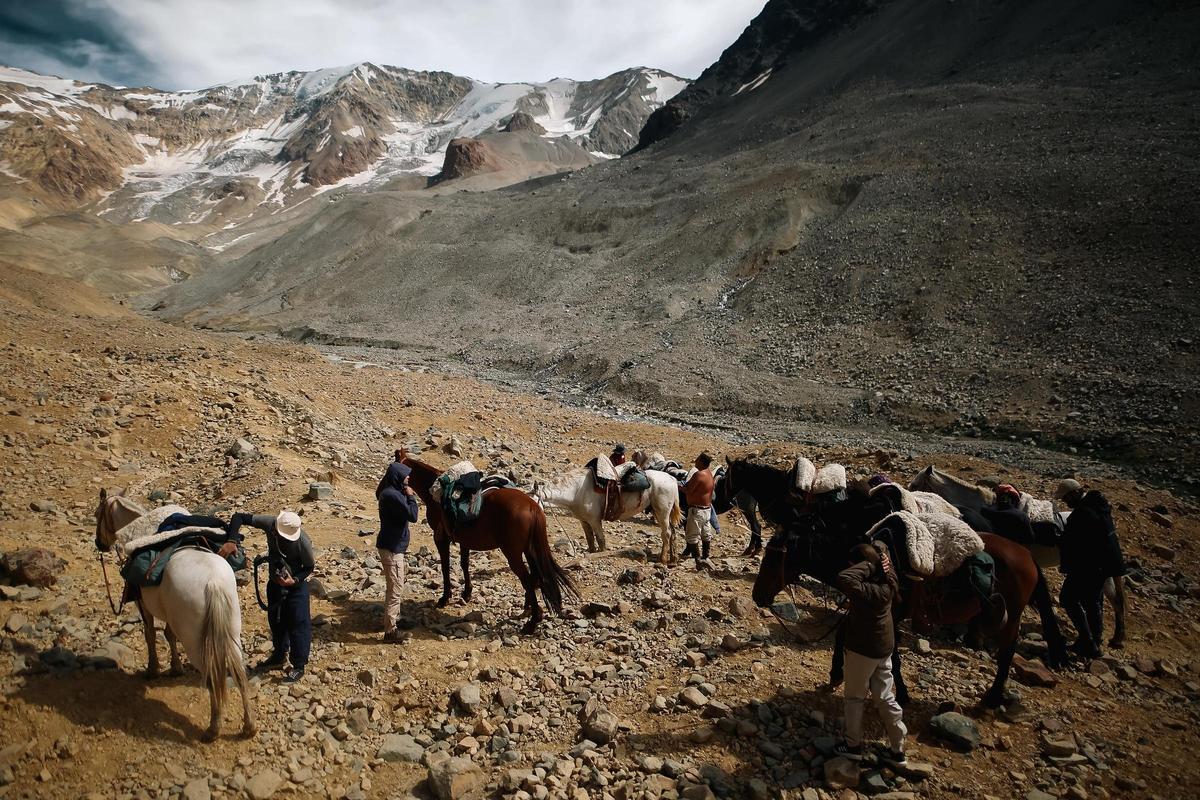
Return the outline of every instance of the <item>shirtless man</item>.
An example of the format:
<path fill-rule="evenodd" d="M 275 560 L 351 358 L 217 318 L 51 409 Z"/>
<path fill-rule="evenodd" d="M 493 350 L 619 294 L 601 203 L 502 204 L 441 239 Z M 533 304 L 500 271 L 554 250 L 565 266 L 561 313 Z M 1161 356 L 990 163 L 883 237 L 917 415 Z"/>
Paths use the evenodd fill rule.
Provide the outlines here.
<path fill-rule="evenodd" d="M 695 558 L 697 567 L 701 567 L 701 561 L 709 558 L 710 544 L 715 534 L 711 521 L 711 508 L 715 484 L 715 480 L 710 468 L 712 458 L 706 453 L 701 453 L 694 461 L 695 470 L 684 485 L 684 492 L 688 507 L 685 534 L 687 545 L 681 556 L 685 558 L 690 555 Z"/>

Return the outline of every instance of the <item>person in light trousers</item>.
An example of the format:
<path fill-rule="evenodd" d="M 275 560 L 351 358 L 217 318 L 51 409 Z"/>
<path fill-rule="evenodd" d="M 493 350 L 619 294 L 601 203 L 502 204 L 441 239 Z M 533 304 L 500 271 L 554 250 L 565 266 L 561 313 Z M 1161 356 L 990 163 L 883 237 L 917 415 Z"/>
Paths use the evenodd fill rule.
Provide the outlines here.
<path fill-rule="evenodd" d="M 377 492 L 380 526 L 376 541 L 376 545 L 386 583 L 385 600 L 385 641 L 399 641 L 403 638 L 396 626 L 400 623 L 401 601 L 401 592 L 405 579 L 405 556 L 410 540 L 409 524 L 418 521 L 419 508 L 414 490 L 408 484 L 411 468 L 397 460 L 390 464 Z"/>
<path fill-rule="evenodd" d="M 901 591 L 885 545 L 877 542 L 855 546 L 850 553 L 851 566 L 838 575 L 837 586 L 850 599 L 846 624 L 844 678 L 845 714 L 845 742 L 839 749 L 840 754 L 854 760 L 861 760 L 863 743 L 863 719 L 868 692 L 873 696 L 889 741 L 889 749 L 884 755 L 885 760 L 898 764 L 906 763 L 904 741 L 907 731 L 902 719 L 902 711 L 895 697 L 891 661 L 895 641 L 892 604 L 899 601 Z"/>

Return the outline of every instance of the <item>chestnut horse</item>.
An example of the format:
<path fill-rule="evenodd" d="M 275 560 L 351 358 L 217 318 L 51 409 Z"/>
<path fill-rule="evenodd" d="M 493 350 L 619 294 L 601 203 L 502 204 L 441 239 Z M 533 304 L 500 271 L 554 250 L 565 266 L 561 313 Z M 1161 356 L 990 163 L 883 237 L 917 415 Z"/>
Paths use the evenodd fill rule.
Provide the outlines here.
<path fill-rule="evenodd" d="M 440 502 L 432 497 L 431 489 L 443 470 L 401 453 L 400 461 L 412 469 L 409 483 L 424 503 L 441 561 L 444 591 L 436 606 L 445 607 L 451 595 L 450 566 L 450 547 L 452 540 L 461 547 L 461 564 L 464 575 L 463 600 L 469 601 L 472 591 L 469 568 L 469 552 L 500 549 L 525 590 L 524 612 L 533 615 L 522 629 L 523 634 L 533 633 L 544 616 L 534 592 L 539 589 L 548 608 L 556 614 L 563 615 L 563 591 L 577 599 L 581 596 L 572 580 L 556 561 L 549 546 L 545 514 L 536 501 L 520 490 L 513 488 L 490 489 L 484 496 L 479 518 L 473 523 L 457 526 L 452 532 L 447 522 Z"/>
<path fill-rule="evenodd" d="M 835 587 L 837 573 L 847 567 L 850 548 L 863 541 L 869 528 L 891 510 L 885 506 L 872 506 L 864 496 L 855 492 L 846 499 L 822 508 L 797 510 L 788 500 L 791 479 L 789 473 L 770 466 L 740 460 L 731 462 L 726 478 L 732 491 L 749 491 L 758 500 L 760 512 L 780 528 L 767 545 L 753 592 L 753 599 L 761 608 L 770 605 L 778 593 L 804 573 Z M 981 534 L 986 550 L 996 564 L 996 589 L 1005 599 L 1009 617 L 999 630 L 989 631 L 999 646 L 998 669 L 993 683 L 983 698 L 983 704 L 994 707 L 1004 703 L 1004 692 L 1019 633 L 1020 619 L 1037 582 L 1037 567 L 1026 548 L 996 535 Z M 949 579 L 925 580 L 917 591 L 902 581 L 903 601 L 893 605 L 893 617 L 899 643 L 899 622 L 917 613 L 933 625 L 967 624 L 980 616 L 980 602 L 972 592 L 951 586 Z M 901 674 L 898 648 L 891 655 L 899 702 L 907 704 L 908 694 Z M 830 684 L 841 683 L 841 653 L 844 627 L 839 627 Z"/>

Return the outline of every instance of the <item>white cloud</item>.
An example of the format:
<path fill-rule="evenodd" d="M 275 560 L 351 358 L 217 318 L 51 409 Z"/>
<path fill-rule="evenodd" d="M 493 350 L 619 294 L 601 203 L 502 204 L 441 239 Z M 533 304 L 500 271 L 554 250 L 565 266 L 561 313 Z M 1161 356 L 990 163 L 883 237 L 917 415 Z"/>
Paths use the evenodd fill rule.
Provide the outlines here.
<path fill-rule="evenodd" d="M 630 66 L 659 67 L 691 79 L 717 58 L 760 10 L 765 0 L 513 0 L 446 3 L 431 0 L 84 0 L 90 12 L 102 14 L 115 30 L 119 30 L 140 61 L 149 62 L 156 72 L 141 81 L 165 88 L 198 88 L 266 73 L 317 68 L 366 61 L 420 69 L 437 69 L 488 81 L 532 81 L 554 77 L 597 78 Z"/>

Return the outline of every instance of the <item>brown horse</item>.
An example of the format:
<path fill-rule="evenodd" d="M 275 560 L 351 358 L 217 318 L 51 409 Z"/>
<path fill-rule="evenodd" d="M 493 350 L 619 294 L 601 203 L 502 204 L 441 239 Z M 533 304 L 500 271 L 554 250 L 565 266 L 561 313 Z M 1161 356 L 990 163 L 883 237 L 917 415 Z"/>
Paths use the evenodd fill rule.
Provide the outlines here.
<path fill-rule="evenodd" d="M 525 590 L 524 612 L 533 615 L 521 632 L 525 634 L 533 633 L 544 616 L 534 593 L 540 589 L 544 601 L 550 610 L 561 616 L 563 612 L 563 591 L 577 599 L 580 595 L 572 580 L 555 560 L 549 546 L 545 514 L 536 501 L 519 489 L 501 488 L 488 491 L 484 497 L 479 517 L 474 523 L 457 526 L 452 532 L 446 520 L 440 502 L 432 498 L 431 489 L 443 470 L 401 453 L 401 461 L 412 469 L 410 484 L 424 503 L 441 561 L 444 591 L 436 606 L 445 607 L 451 595 L 450 566 L 450 546 L 452 541 L 460 544 L 462 569 L 464 574 L 463 600 L 469 600 L 472 592 L 469 568 L 469 551 L 500 549 Z"/>
<path fill-rule="evenodd" d="M 726 475 L 733 490 L 750 492 L 758 500 L 760 512 L 781 529 L 768 543 L 753 591 L 753 599 L 761 608 L 770 605 L 778 593 L 804 573 L 834 587 L 837 574 L 847 566 L 850 547 L 863 541 L 867 530 L 890 511 L 890 507 L 873 507 L 869 498 L 857 493 L 829 506 L 798 511 L 787 501 L 790 477 L 787 472 L 769 466 L 743 461 L 733 461 Z M 987 551 L 996 564 L 996 591 L 1004 597 L 1009 618 L 998 630 L 987 631 L 999 645 L 998 667 L 994 682 L 983 698 L 984 704 L 994 707 L 1004 703 L 1004 692 L 1019 633 L 1020 619 L 1037 582 L 1037 568 L 1027 548 L 992 534 L 981 534 Z M 904 586 L 903 602 L 894 604 L 893 613 L 899 643 L 898 627 L 901 620 L 917 615 L 922 621 L 937 625 L 959 624 L 977 620 L 982 612 L 978 598 L 969 590 L 959 589 L 947 579 L 927 580 L 914 593 L 912 585 Z M 839 629 L 830 681 L 833 686 L 841 682 L 842 629 Z M 900 703 L 907 703 L 907 690 L 901 675 L 898 649 L 891 656 Z"/>

